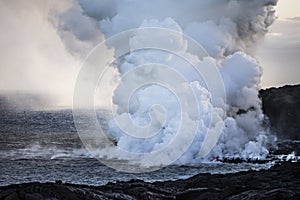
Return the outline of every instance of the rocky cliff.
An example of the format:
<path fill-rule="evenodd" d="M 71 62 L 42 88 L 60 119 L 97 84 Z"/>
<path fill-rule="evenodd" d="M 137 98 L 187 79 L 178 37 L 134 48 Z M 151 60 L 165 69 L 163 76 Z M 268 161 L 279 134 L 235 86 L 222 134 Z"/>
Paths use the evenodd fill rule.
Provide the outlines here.
<path fill-rule="evenodd" d="M 271 130 L 277 134 L 278 138 L 287 139 L 300 140 L 300 85 L 296 85 L 292 86 L 286 86 L 279 88 L 273 88 L 262 90 L 261 89 L 260 94 L 262 100 L 263 112 L 268 116 L 271 127 Z"/>

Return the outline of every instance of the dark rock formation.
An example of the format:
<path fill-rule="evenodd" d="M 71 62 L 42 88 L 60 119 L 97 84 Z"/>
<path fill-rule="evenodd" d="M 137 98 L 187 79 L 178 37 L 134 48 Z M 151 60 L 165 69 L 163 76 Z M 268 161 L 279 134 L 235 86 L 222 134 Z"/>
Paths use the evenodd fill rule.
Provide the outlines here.
<path fill-rule="evenodd" d="M 273 132 L 276 132 L 279 138 L 288 139 L 295 139 L 300 140 L 300 85 L 296 85 L 294 86 L 286 86 L 279 88 L 272 88 L 260 91 L 260 95 L 262 100 L 263 111 L 269 118 L 270 123 Z"/>
<path fill-rule="evenodd" d="M 146 200 L 156 199 L 233 199 L 231 200 L 240 199 L 300 199 L 300 163 L 282 163 L 281 165 L 277 165 L 269 170 L 241 172 L 236 174 L 220 175 L 200 174 L 188 179 L 183 180 L 149 183 L 137 180 L 133 180 L 128 182 L 124 182 L 110 183 L 104 186 L 100 186 L 96 187 L 92 186 L 74 185 L 60 182 L 52 183 L 30 183 L 0 187 L 0 200 L 18 199 L 22 200 L 65 199 L 77 200 L 82 199 L 90 200 L 103 199 L 148 199 Z"/>

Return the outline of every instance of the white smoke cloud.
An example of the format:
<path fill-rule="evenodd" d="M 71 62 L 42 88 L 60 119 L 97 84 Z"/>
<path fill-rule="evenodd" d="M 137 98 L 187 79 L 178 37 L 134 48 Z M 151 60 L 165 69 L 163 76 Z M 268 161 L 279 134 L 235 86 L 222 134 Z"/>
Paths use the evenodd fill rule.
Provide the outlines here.
<path fill-rule="evenodd" d="M 104 40 L 102 32 L 99 29 L 97 23 L 94 19 L 90 18 L 82 13 L 83 11 L 79 4 L 73 1 L 69 8 L 66 12 L 60 12 L 55 10 L 53 15 L 51 19 L 54 23 L 63 41 L 68 49 L 73 55 L 81 57 L 85 57 L 92 49 L 96 45 L 100 42 Z"/>
<path fill-rule="evenodd" d="M 197 124 L 198 128 L 193 142 L 188 150 L 177 162 L 186 164 L 199 160 L 199 152 L 208 130 L 212 124 L 211 134 L 217 134 L 217 128 L 221 127 L 222 133 L 218 142 L 207 158 L 217 157 L 221 158 L 228 157 L 257 158 L 264 158 L 268 155 L 267 145 L 270 139 L 268 131 L 262 127 L 264 117 L 261 110 L 261 103 L 258 97 L 258 92 L 262 70 L 258 62 L 249 55 L 256 44 L 267 32 L 267 28 L 272 24 L 275 19 L 273 6 L 277 4 L 277 0 L 188 0 L 184 2 L 177 0 L 155 0 L 151 1 L 131 0 L 117 0 L 98 2 L 79 0 L 76 9 L 72 8 L 61 18 L 64 29 L 69 31 L 80 41 L 95 41 L 101 31 L 106 38 L 130 29 L 138 28 L 157 27 L 177 31 L 182 35 L 186 34 L 202 45 L 211 57 L 203 60 L 192 56 L 183 37 L 161 39 L 159 34 L 143 35 L 138 34 L 126 41 L 132 49 L 141 44 L 162 43 L 169 44 L 171 49 L 189 56 L 204 67 L 210 62 L 218 66 L 225 85 L 227 99 L 223 99 L 224 107 L 211 101 L 211 93 L 206 87 L 202 78 L 196 75 L 188 63 L 170 53 L 152 50 L 133 51 L 118 60 L 117 66 L 121 77 L 144 63 L 159 63 L 169 66 L 183 74 L 187 81 L 173 83 L 178 87 L 183 87 L 187 84 L 194 89 L 201 112 L 196 120 L 192 114 L 183 113 L 187 123 L 192 127 Z M 130 118 L 141 127 L 153 122 L 160 129 L 157 135 L 149 140 L 133 138 L 124 134 L 115 122 L 110 122 L 110 135 L 117 143 L 120 148 L 133 153 L 152 152 L 168 144 L 176 132 L 180 116 L 179 108 L 173 95 L 162 87 L 154 86 L 146 87 L 136 91 L 131 100 L 132 104 L 128 107 L 128 100 L 123 98 L 127 86 L 138 84 L 141 79 L 167 79 L 163 70 L 149 67 L 141 71 L 135 71 L 136 74 L 129 79 L 123 79 L 114 94 L 113 103 L 117 106 L 118 116 L 121 123 Z M 66 23 L 71 16 L 77 16 L 72 12 L 79 12 L 78 9 L 93 22 L 82 21 L 93 25 L 84 27 L 75 25 L 71 27 L 72 23 Z M 162 105 L 168 112 L 167 118 L 161 117 L 163 111 L 152 107 L 157 104 Z M 180 144 L 174 145 L 174 151 L 180 150 Z M 186 134 L 189 134 L 189 128 L 185 123 Z M 128 130 L 135 131 L 128 123 Z M 186 90 L 182 90 L 183 95 L 187 95 Z M 185 142 L 184 134 L 181 141 Z M 175 81 L 170 77 L 170 82 Z M 149 118 L 149 113 L 153 118 Z"/>

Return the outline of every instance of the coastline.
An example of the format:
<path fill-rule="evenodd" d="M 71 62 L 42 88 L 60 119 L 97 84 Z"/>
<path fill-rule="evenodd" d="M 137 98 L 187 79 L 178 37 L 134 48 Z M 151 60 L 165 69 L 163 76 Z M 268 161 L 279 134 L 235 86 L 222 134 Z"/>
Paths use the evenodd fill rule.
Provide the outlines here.
<path fill-rule="evenodd" d="M 148 183 L 141 180 L 133 180 L 126 182 L 109 183 L 103 186 L 76 185 L 59 181 L 55 183 L 28 183 L 5 186 L 0 188 L 0 200 L 17 199 L 35 200 L 36 199 L 70 199 L 74 200 L 85 199 L 91 200 L 98 199 L 185 199 L 242 199 L 246 197 L 246 199 L 297 199 L 300 197 L 300 163 L 284 162 L 276 165 L 268 170 L 240 172 L 232 174 L 221 175 L 199 174 L 187 179 L 181 180 L 160 182 Z"/>
<path fill-rule="evenodd" d="M 274 166 L 268 170 L 240 172 L 231 174 L 221 175 L 199 174 L 184 180 L 169 181 L 149 183 L 141 180 L 133 180 L 126 182 L 109 183 L 103 186 L 76 185 L 59 181 L 50 183 L 45 183 L 33 182 L 3 186 L 0 187 L 0 200 L 19 199 L 33 200 L 38 199 L 91 199 L 175 199 L 273 199 L 300 199 L 300 162 L 283 162 Z M 298 141 L 300 137 L 299 118 L 299 114 L 300 84 L 293 86 L 286 86 L 279 88 L 271 88 L 260 91 L 260 96 L 262 100 L 262 105 L 264 113 L 268 118 L 272 132 L 276 132 L 279 139 L 283 139 L 279 144 L 279 148 L 275 150 L 276 154 L 288 154 L 294 151 L 299 152 L 299 147 L 298 142 L 292 145 L 289 143 L 285 144 L 284 140 L 294 140 Z"/>

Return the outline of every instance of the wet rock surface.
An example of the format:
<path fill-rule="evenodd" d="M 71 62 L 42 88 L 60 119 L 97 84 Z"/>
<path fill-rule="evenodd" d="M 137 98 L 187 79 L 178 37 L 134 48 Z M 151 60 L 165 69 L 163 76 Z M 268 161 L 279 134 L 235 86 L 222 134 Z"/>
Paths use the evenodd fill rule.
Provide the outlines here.
<path fill-rule="evenodd" d="M 270 124 L 273 132 L 276 132 L 279 138 L 287 139 L 300 140 L 300 85 L 296 85 L 292 86 L 286 86 L 278 88 L 272 88 L 260 91 L 260 94 L 262 101 L 263 112 L 269 117 Z"/>
<path fill-rule="evenodd" d="M 191 199 L 300 199 L 300 163 L 289 163 L 285 162 L 275 166 L 268 170 L 242 172 L 233 174 L 221 175 L 200 174 L 185 180 L 170 181 L 162 182 L 148 183 L 138 180 L 134 180 L 126 182 L 109 183 L 103 186 L 92 186 L 76 185 L 65 183 L 58 181 L 55 183 L 30 183 L 0 187 L 0 200 L 18 199 L 22 200 L 51 199 L 73 199 L 71 200 L 84 199 L 90 200 L 99 199 Z"/>

